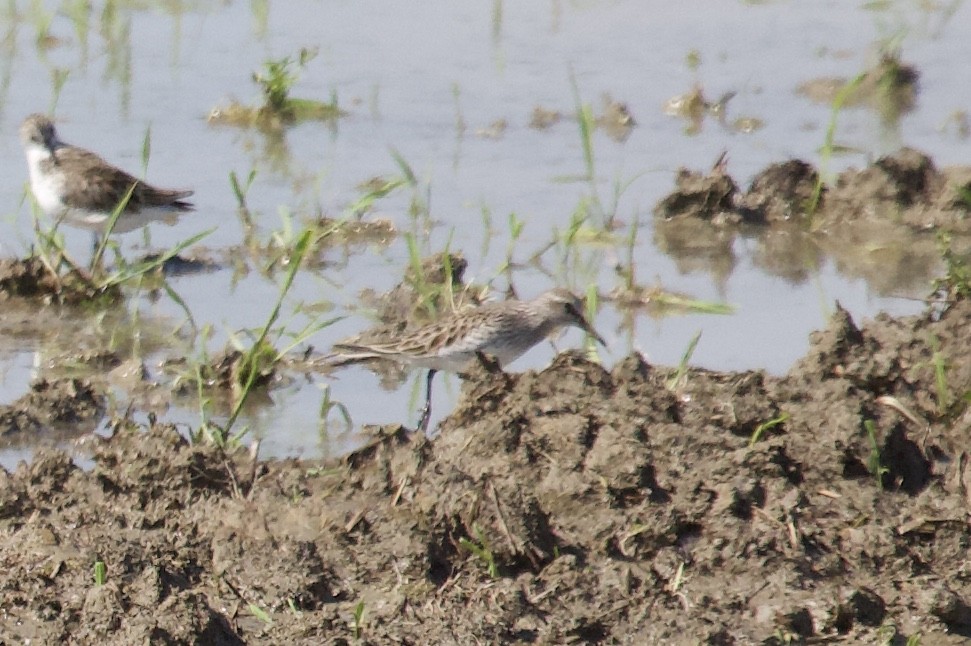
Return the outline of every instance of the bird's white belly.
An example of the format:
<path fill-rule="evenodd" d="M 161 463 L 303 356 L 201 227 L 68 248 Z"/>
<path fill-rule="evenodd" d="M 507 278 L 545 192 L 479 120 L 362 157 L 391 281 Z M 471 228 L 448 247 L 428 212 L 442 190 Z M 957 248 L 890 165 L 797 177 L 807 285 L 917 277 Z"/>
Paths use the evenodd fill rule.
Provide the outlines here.
<path fill-rule="evenodd" d="M 63 178 L 57 173 L 44 174 L 34 165 L 30 166 L 30 185 L 36 201 L 42 210 L 48 215 L 55 218 L 60 218 L 64 216 L 67 207 L 62 201 L 60 196 L 63 190 Z"/>
<path fill-rule="evenodd" d="M 478 352 L 496 359 L 500 366 L 504 367 L 516 360 L 532 347 L 536 343 L 525 339 L 505 339 L 504 343 L 492 342 L 487 342 L 481 345 L 476 343 L 470 344 L 478 347 L 444 349 L 436 354 L 414 363 L 427 368 L 451 372 L 459 372 L 468 366 L 470 362 L 477 359 Z"/>

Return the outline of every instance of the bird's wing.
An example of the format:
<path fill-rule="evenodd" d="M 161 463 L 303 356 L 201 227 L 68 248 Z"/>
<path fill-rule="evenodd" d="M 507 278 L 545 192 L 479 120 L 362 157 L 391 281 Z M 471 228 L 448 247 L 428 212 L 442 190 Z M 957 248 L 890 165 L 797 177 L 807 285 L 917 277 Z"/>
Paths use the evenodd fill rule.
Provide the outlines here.
<path fill-rule="evenodd" d="M 146 207 L 171 206 L 180 210 L 192 210 L 192 205 L 180 200 L 191 195 L 193 191 L 178 191 L 160 190 L 109 164 L 92 152 L 72 146 L 67 146 L 56 149 L 56 162 L 80 173 L 81 180 L 74 182 L 69 181 L 65 183 L 63 200 L 68 206 L 92 211 L 111 212 L 131 192 L 125 211 L 135 213 Z"/>

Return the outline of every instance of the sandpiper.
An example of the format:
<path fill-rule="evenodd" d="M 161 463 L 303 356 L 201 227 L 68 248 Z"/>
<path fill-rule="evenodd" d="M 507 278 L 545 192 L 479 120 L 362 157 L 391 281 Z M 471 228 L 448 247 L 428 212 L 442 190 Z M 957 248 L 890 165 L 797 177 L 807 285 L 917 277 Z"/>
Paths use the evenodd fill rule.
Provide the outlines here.
<path fill-rule="evenodd" d="M 53 122 L 42 114 L 32 114 L 24 120 L 19 131 L 28 164 L 31 189 L 38 204 L 45 213 L 56 220 L 104 234 L 113 213 L 131 192 L 130 196 L 112 230 L 116 233 L 129 232 L 161 218 L 172 224 L 178 213 L 194 210 L 193 204 L 183 200 L 194 193 L 190 190 L 169 190 L 156 188 L 111 165 L 94 153 L 59 141 Z"/>
<path fill-rule="evenodd" d="M 558 288 L 546 292 L 531 301 L 511 300 L 489 303 L 477 308 L 458 311 L 440 320 L 413 330 L 397 338 L 364 343 L 350 341 L 334 344 L 333 364 L 338 365 L 372 359 L 388 359 L 410 366 L 428 369 L 425 404 L 421 412 L 419 430 L 426 430 L 430 415 L 432 381 L 437 371 L 458 372 L 472 360 L 489 354 L 503 366 L 513 361 L 554 332 L 566 326 L 578 326 L 603 346 L 604 341 L 583 315 L 583 302 L 568 290 Z"/>

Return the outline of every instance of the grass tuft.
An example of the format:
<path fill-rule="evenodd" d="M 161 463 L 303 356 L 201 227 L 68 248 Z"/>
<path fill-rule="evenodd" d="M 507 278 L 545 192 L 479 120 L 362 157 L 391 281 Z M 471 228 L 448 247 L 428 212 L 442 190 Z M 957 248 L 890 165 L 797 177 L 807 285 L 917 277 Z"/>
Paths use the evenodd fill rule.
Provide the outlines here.
<path fill-rule="evenodd" d="M 459 545 L 464 549 L 468 551 L 485 564 L 489 577 L 495 579 L 499 577 L 499 570 L 493 553 L 488 544 L 480 527 L 475 523 L 472 528 L 476 536 L 476 542 L 465 537 L 459 538 Z"/>
<path fill-rule="evenodd" d="M 235 101 L 226 107 L 212 109 L 208 118 L 212 122 L 242 127 L 256 127 L 268 130 L 277 130 L 290 125 L 306 121 L 330 121 L 345 115 L 344 111 L 339 108 L 336 96 L 332 96 L 330 102 L 292 97 L 292 90 L 305 66 L 317 56 L 317 49 L 301 48 L 295 57 L 290 55 L 265 61 L 261 70 L 252 73 L 252 79 L 259 86 L 262 100 L 259 106 L 247 106 Z"/>

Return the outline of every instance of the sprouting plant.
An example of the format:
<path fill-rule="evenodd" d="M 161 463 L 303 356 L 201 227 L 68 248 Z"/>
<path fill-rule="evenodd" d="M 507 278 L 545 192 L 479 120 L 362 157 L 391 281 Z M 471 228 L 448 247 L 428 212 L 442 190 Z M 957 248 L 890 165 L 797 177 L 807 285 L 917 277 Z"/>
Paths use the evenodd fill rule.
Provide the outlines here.
<path fill-rule="evenodd" d="M 454 271 L 450 250 L 451 234 L 441 254 L 443 266 L 443 279 L 441 283 L 429 280 L 425 274 L 426 270 L 414 234 L 406 233 L 405 237 L 408 253 L 410 269 L 409 278 L 411 286 L 417 294 L 417 301 L 414 308 L 424 308 L 430 316 L 437 314 L 443 299 L 451 306 L 454 306 Z"/>
<path fill-rule="evenodd" d="M 585 104 L 580 100 L 579 91 L 575 79 L 571 79 L 573 86 L 574 95 L 576 106 L 576 113 L 579 129 L 586 173 L 584 178 L 593 183 L 596 178 L 592 136 L 596 123 L 592 108 L 589 104 Z"/>
<path fill-rule="evenodd" d="M 366 192 L 346 209 L 349 215 L 358 219 L 371 208 L 375 201 L 387 196 L 396 190 L 410 183 L 408 179 L 404 177 L 393 177 L 369 187 Z"/>
<path fill-rule="evenodd" d="M 37 246 L 32 248 L 32 253 L 42 261 L 50 273 L 55 276 L 59 275 L 61 267 L 66 264 L 71 269 L 77 270 L 78 266 L 74 261 L 70 259 L 66 251 L 64 237 L 58 229 L 59 222 L 55 222 L 49 229 L 42 225 L 39 210 L 31 192 L 31 211 L 34 233 Z"/>
<path fill-rule="evenodd" d="M 124 196 L 111 213 L 105 227 L 104 231 L 101 235 L 98 244 L 90 262 L 89 269 L 93 275 L 101 271 L 101 265 L 104 254 L 109 244 L 110 235 L 115 227 L 118 220 L 124 212 L 134 192 L 137 185 L 133 184 L 127 191 Z"/>
<path fill-rule="evenodd" d="M 515 246 L 522 234 L 525 222 L 517 216 L 515 212 L 510 212 L 508 218 L 509 238 L 504 265 L 505 268 L 511 268 L 513 265 L 513 255 Z"/>
<path fill-rule="evenodd" d="M 452 93 L 455 106 L 455 111 L 456 135 L 460 138 L 465 133 L 467 126 L 466 122 L 464 118 L 461 106 L 461 89 L 458 83 L 453 83 L 452 88 Z"/>
<path fill-rule="evenodd" d="M 139 277 L 159 270 L 170 260 L 175 257 L 188 247 L 192 246 L 212 233 L 216 228 L 210 228 L 178 243 L 164 252 L 146 261 L 130 265 L 123 263 L 111 273 L 102 276 L 96 283 L 99 288 L 103 290 L 113 286 L 120 285 Z M 103 254 L 103 246 L 98 249 Z M 182 299 L 176 299 L 177 304 Z"/>
<path fill-rule="evenodd" d="M 241 183 L 238 176 L 235 171 L 230 171 L 229 176 L 230 184 L 237 202 L 237 211 L 245 227 L 250 230 L 253 226 L 253 221 L 247 203 L 247 195 L 256 177 L 257 170 L 253 167 L 248 174 L 245 182 Z"/>
<path fill-rule="evenodd" d="M 230 433 L 242 410 L 259 376 L 265 368 L 265 363 L 271 355 L 274 362 L 279 361 L 282 357 L 279 353 L 273 354 L 272 348 L 267 348 L 267 340 L 271 330 L 280 316 L 284 299 L 292 286 L 308 248 L 313 234 L 312 230 L 305 230 L 295 244 L 290 261 L 289 270 L 284 279 L 279 291 L 278 298 L 265 323 L 250 347 L 243 355 L 240 375 L 239 392 L 233 409 L 224 427 L 226 434 Z"/>
<path fill-rule="evenodd" d="M 102 586 L 106 583 L 107 571 L 105 562 L 99 559 L 95 561 L 93 569 L 94 583 L 97 586 Z"/>
<path fill-rule="evenodd" d="M 595 320 L 595 316 L 599 308 L 599 295 L 596 284 L 591 283 L 587 288 L 585 296 L 585 308 L 584 317 L 589 321 Z M 596 341 L 588 336 L 587 343 L 587 354 L 592 357 L 596 357 Z"/>
<path fill-rule="evenodd" d="M 597 126 L 597 119 L 591 106 L 582 102 L 576 80 L 571 75 L 571 83 L 574 96 L 576 118 L 578 125 L 585 171 L 581 178 L 589 184 L 590 197 L 582 203 L 585 216 L 592 214 L 597 216 L 603 229 L 609 230 L 614 227 L 621 197 L 634 182 L 639 179 L 640 175 L 626 180 L 616 179 L 613 184 L 612 203 L 606 207 L 600 197 L 598 188 L 594 147 L 593 140 L 593 133 Z"/>
<path fill-rule="evenodd" d="M 951 235 L 946 232 L 939 232 L 937 236 L 937 246 L 945 266 L 945 273 L 943 277 L 933 280 L 933 293 L 940 298 L 950 301 L 971 297 L 971 263 L 953 251 Z"/>
<path fill-rule="evenodd" d="M 262 72 L 253 72 L 253 79 L 261 88 L 264 100 L 264 106 L 270 110 L 278 113 L 287 110 L 291 90 L 299 78 L 299 73 L 317 54 L 317 49 L 301 48 L 296 58 L 288 56 L 279 59 L 269 60 L 264 63 Z"/>
<path fill-rule="evenodd" d="M 412 282 L 412 286 L 419 295 L 426 296 L 429 290 L 426 279 L 421 260 L 421 255 L 415 235 L 409 232 L 404 237 L 407 249 L 409 264 L 411 268 L 413 277 Z M 433 300 L 426 298 L 422 298 L 423 305 L 430 308 L 430 313 L 434 315 Z"/>
<path fill-rule="evenodd" d="M 684 573 L 685 569 L 685 561 L 679 561 L 678 567 L 673 578 L 668 582 L 668 590 L 673 594 L 678 594 L 680 591 L 685 579 Z"/>
<path fill-rule="evenodd" d="M 603 229 L 607 231 L 614 229 L 617 223 L 616 221 L 621 199 L 628 189 L 638 180 L 645 175 L 642 173 L 625 180 L 615 179 L 613 183 L 613 189 L 611 197 L 611 202 L 606 208 L 599 204 L 601 212 Z"/>
<path fill-rule="evenodd" d="M 62 91 L 66 83 L 70 73 L 70 70 L 56 67 L 51 70 L 52 80 L 52 97 L 49 111 L 52 115 L 54 113 Z"/>
<path fill-rule="evenodd" d="M 867 469 L 874 477 L 879 490 L 883 491 L 883 479 L 890 469 L 881 463 L 881 453 L 877 438 L 877 433 L 874 421 L 868 419 L 864 421 L 864 427 L 868 437 L 871 449 L 867 462 Z"/>
<path fill-rule="evenodd" d="M 568 251 L 577 245 L 579 235 L 589 216 L 589 198 L 581 197 L 577 206 L 571 214 L 571 218 L 566 231 L 563 235 L 563 242 L 564 248 Z"/>
<path fill-rule="evenodd" d="M 297 607 L 295 601 L 293 597 L 287 597 L 287 603 L 288 607 L 293 615 L 297 617 L 302 617 L 303 613 Z"/>
<path fill-rule="evenodd" d="M 482 240 L 481 257 L 488 257 L 490 248 L 490 244 L 494 233 L 492 212 L 490 208 L 487 204 L 483 203 L 480 207 L 480 214 L 483 231 L 481 238 Z M 508 253 L 507 260 L 508 262 Z"/>
<path fill-rule="evenodd" d="M 51 35 L 50 28 L 56 14 L 46 12 L 40 3 L 34 3 L 33 9 L 30 16 L 35 28 L 35 46 L 40 50 L 45 50 L 52 46 L 56 41 Z"/>
<path fill-rule="evenodd" d="M 687 371 L 689 362 L 693 354 L 702 335 L 702 331 L 698 331 L 691 340 L 682 356 L 675 374 L 667 381 L 666 386 L 669 390 L 676 390 L 683 386 Z"/>
<path fill-rule="evenodd" d="M 488 544 L 480 527 L 475 523 L 472 528 L 476 536 L 476 543 L 465 537 L 460 537 L 459 542 L 460 546 L 468 551 L 482 561 L 486 566 L 489 576 L 494 579 L 498 578 L 499 574 L 498 567 L 493 553 Z"/>
<path fill-rule="evenodd" d="M 898 631 L 896 626 L 891 623 L 885 623 L 877 628 L 875 638 L 876 636 L 876 643 L 882 646 L 890 646 L 898 642 Z"/>
<path fill-rule="evenodd" d="M 206 348 L 207 342 L 211 335 L 211 325 L 207 324 L 200 331 L 196 341 L 201 349 L 201 356 L 192 362 L 190 380 L 195 385 L 200 419 L 199 427 L 194 431 L 190 431 L 189 438 L 192 443 L 206 443 L 222 449 L 239 447 L 245 431 L 232 435 L 223 427 L 211 421 L 210 414 L 210 408 L 212 401 L 207 389 L 207 376 L 206 371 L 210 361 Z"/>
<path fill-rule="evenodd" d="M 141 155 L 142 171 L 143 175 L 147 175 L 148 166 L 151 153 L 151 125 L 149 124 L 146 128 L 143 137 Z"/>
<path fill-rule="evenodd" d="M 393 159 L 399 168 L 403 177 L 411 187 L 416 187 L 418 183 L 417 177 L 407 160 L 395 149 L 391 149 L 390 153 Z"/>
<path fill-rule="evenodd" d="M 627 260 L 626 267 L 618 266 L 617 273 L 619 273 L 624 282 L 624 290 L 628 293 L 632 293 L 637 285 L 636 282 L 636 266 L 635 253 L 640 224 L 639 218 L 635 218 L 630 227 L 626 240 L 626 252 Z"/>
<path fill-rule="evenodd" d="M 326 435 L 330 422 L 330 416 L 332 411 L 336 410 L 340 413 L 346 428 L 349 429 L 353 426 L 352 419 L 349 411 L 345 404 L 331 398 L 331 389 L 329 383 L 321 386 L 323 393 L 319 416 L 320 422 L 320 430 L 322 435 Z"/>
<path fill-rule="evenodd" d="M 302 234 L 307 231 L 301 230 L 295 226 L 295 219 L 293 214 L 286 206 L 281 206 L 279 209 L 281 224 L 280 228 L 271 232 L 270 237 L 270 243 L 273 248 L 281 250 L 286 254 L 287 250 L 293 249 L 297 241 Z"/>
<path fill-rule="evenodd" d="M 362 600 L 356 604 L 353 614 L 352 625 L 352 632 L 355 640 L 361 640 L 363 633 L 363 621 L 365 610 L 365 602 Z"/>
<path fill-rule="evenodd" d="M 247 210 L 247 204 L 246 197 L 256 177 L 257 173 L 256 168 L 252 168 L 248 174 L 245 183 L 240 184 L 238 176 L 235 171 L 230 171 L 229 176 L 231 186 L 236 199 L 238 208 L 242 210 Z"/>
<path fill-rule="evenodd" d="M 752 447 L 759 441 L 765 432 L 777 426 L 786 422 L 790 417 L 789 413 L 782 413 L 782 414 L 772 419 L 757 425 L 750 437 L 749 446 Z"/>
<path fill-rule="evenodd" d="M 255 617 L 261 621 L 266 624 L 273 624 L 273 619 L 265 610 L 258 606 L 254 603 L 249 603 L 248 608 L 251 614 Z"/>
<path fill-rule="evenodd" d="M 421 228 L 427 229 L 429 225 L 431 196 L 431 188 L 429 184 L 424 187 L 424 196 L 422 192 L 422 188 L 412 168 L 405 158 L 398 151 L 391 149 L 391 154 L 398 167 L 403 178 L 412 189 L 412 194 L 408 208 L 408 213 L 411 218 L 416 229 Z"/>
<path fill-rule="evenodd" d="M 260 70 L 252 73 L 252 79 L 259 86 L 262 100 L 259 106 L 247 106 L 234 101 L 228 106 L 214 108 L 208 116 L 210 121 L 245 127 L 256 126 L 278 136 L 282 128 L 295 122 L 311 120 L 331 121 L 345 114 L 338 106 L 336 91 L 331 92 L 331 102 L 294 97 L 290 94 L 303 69 L 317 54 L 317 49 L 301 48 L 296 56 L 287 56 L 266 61 Z"/>
<path fill-rule="evenodd" d="M 858 75 L 841 89 L 833 99 L 831 107 L 831 114 L 820 156 L 820 168 L 826 168 L 832 156 L 835 145 L 835 137 L 839 114 L 844 106 L 866 77 L 866 73 L 864 72 Z M 812 216 L 818 208 L 824 186 L 824 172 L 819 172 L 813 191 L 806 209 L 807 214 Z"/>
<path fill-rule="evenodd" d="M 945 356 L 941 351 L 940 342 L 937 336 L 933 334 L 930 337 L 930 345 L 933 353 L 931 361 L 934 371 L 936 389 L 938 413 L 942 415 L 946 413 L 952 404 L 952 398 L 948 384 L 947 373 L 947 360 Z"/>

